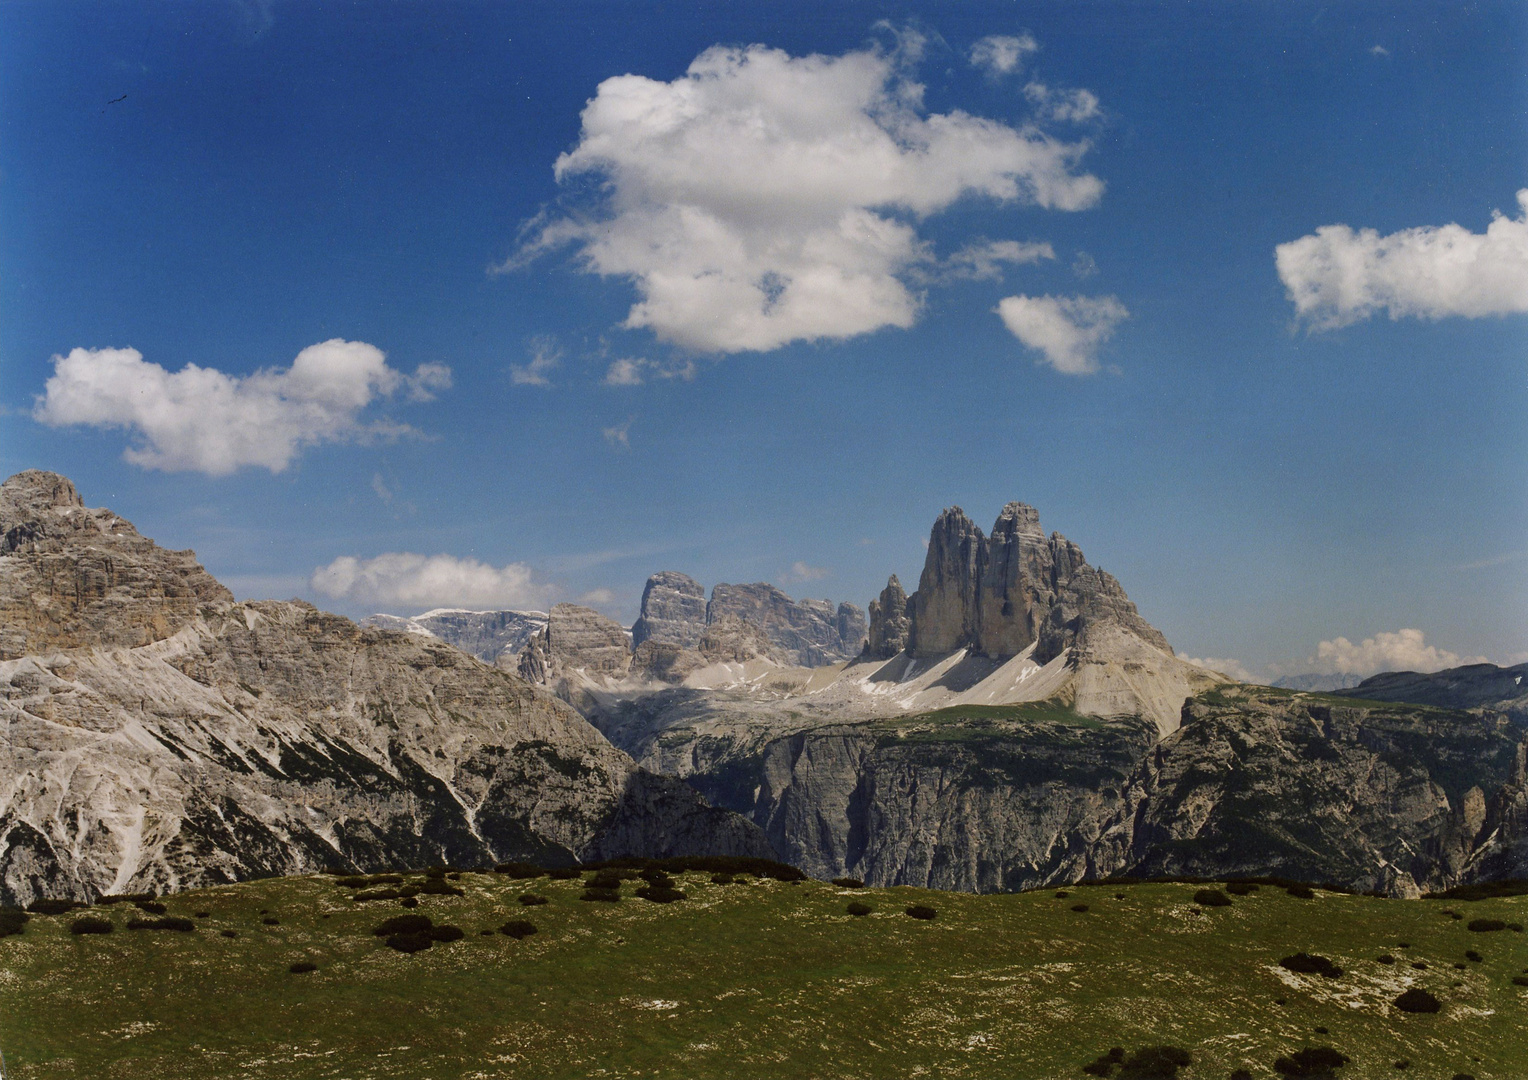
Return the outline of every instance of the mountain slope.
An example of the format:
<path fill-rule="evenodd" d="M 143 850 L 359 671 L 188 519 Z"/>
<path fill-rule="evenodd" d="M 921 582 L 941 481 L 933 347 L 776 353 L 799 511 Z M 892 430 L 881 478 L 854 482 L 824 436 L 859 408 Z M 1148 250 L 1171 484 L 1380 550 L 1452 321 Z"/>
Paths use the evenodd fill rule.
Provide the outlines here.
<path fill-rule="evenodd" d="M 558 861 L 632 853 L 771 853 L 753 825 L 708 805 L 683 783 L 644 772 L 567 706 L 519 679 L 425 636 L 363 628 L 299 602 L 236 603 L 186 552 L 165 552 L 107 510 L 88 510 L 66 478 L 29 471 L 0 485 L 0 606 L 5 628 L 0 693 L 0 903 L 191 885 L 337 866 L 362 869 L 441 862 L 468 864 L 527 857 Z"/>

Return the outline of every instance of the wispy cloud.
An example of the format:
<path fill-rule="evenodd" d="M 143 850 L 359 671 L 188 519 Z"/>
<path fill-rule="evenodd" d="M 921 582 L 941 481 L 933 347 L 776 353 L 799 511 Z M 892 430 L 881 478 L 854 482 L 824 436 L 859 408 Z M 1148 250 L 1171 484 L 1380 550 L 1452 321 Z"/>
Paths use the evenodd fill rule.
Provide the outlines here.
<path fill-rule="evenodd" d="M 1453 569 L 1461 571 L 1470 571 L 1494 567 L 1522 560 L 1528 557 L 1528 550 L 1519 550 L 1456 565 Z"/>
<path fill-rule="evenodd" d="M 1377 44 L 1368 49 L 1371 55 L 1387 57 L 1391 55 L 1388 49 L 1382 45 Z"/>
<path fill-rule="evenodd" d="M 633 422 L 633 418 L 629 418 L 620 424 L 600 429 L 602 436 L 609 446 L 617 450 L 630 450 L 630 432 Z"/>
<path fill-rule="evenodd" d="M 1201 659 L 1183 656 L 1185 662 L 1222 674 L 1241 682 L 1257 682 L 1247 667 L 1239 660 L 1232 658 L 1219 658 L 1209 657 Z"/>
<path fill-rule="evenodd" d="M 1064 374 L 1085 375 L 1098 371 L 1097 356 L 1100 348 L 1129 313 L 1117 297 L 1067 297 L 1019 295 L 1003 299 L 996 310 L 1007 328 L 1026 346 L 1041 353 L 1045 362 Z"/>
<path fill-rule="evenodd" d="M 1027 57 L 1039 50 L 1040 46 L 1034 37 L 1027 33 L 1016 35 L 991 35 L 984 37 L 973 44 L 969 53 L 970 63 L 994 81 L 1021 72 Z"/>
<path fill-rule="evenodd" d="M 663 362 L 642 358 L 620 358 L 611 362 L 601 384 L 610 387 L 626 387 L 643 385 L 649 378 L 668 379 L 693 380 L 698 371 L 693 360 L 675 359 Z"/>
<path fill-rule="evenodd" d="M 555 337 L 548 335 L 537 335 L 531 339 L 528 350 L 531 358 L 529 364 L 509 366 L 512 384 L 549 388 L 553 385 L 547 374 L 559 366 L 564 354 Z"/>
<path fill-rule="evenodd" d="M 787 580 L 795 582 L 804 582 L 820 580 L 829 576 L 830 572 L 828 568 L 812 566 L 803 561 L 798 560 L 792 564 L 791 570 L 786 576 Z"/>

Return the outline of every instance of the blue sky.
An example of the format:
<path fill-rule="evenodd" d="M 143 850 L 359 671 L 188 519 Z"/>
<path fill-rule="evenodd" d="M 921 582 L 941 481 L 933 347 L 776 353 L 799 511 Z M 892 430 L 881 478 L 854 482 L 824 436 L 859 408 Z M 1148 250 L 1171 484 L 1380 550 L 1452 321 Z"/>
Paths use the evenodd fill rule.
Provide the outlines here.
<path fill-rule="evenodd" d="M 243 597 L 300 595 L 345 614 L 585 600 L 629 623 L 648 573 L 680 568 L 707 584 L 758 580 L 864 606 L 893 571 L 913 587 L 931 521 L 953 503 L 986 528 L 1006 500 L 1022 499 L 1113 574 L 1182 654 L 1235 661 L 1253 673 L 1439 666 L 1456 658 L 1522 659 L 1528 647 L 1528 231 L 1528 10 L 1521 5 L 1105 4 L 77 4 L 9 2 L 0 20 L 0 470 L 56 469 L 166 545 L 191 548 Z"/>

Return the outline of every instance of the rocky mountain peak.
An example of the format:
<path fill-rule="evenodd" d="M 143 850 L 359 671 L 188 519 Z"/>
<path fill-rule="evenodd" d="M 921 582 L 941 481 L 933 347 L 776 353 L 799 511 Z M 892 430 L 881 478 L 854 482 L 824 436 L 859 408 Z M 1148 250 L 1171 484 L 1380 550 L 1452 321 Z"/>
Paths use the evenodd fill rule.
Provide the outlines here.
<path fill-rule="evenodd" d="M 941 513 L 931 531 L 927 553 L 917 592 L 912 596 L 912 619 L 907 649 L 915 655 L 938 655 L 971 644 L 976 638 L 974 599 L 986 550 L 986 539 L 979 527 L 958 507 L 949 507 Z"/>
<path fill-rule="evenodd" d="M 869 606 L 868 638 L 865 651 L 866 658 L 889 659 L 907 647 L 911 621 L 907 596 L 897 576 L 892 574 L 877 600 L 872 600 Z"/>
<path fill-rule="evenodd" d="M 639 618 L 632 628 L 633 647 L 639 647 L 648 640 L 674 644 L 684 648 L 696 648 L 705 629 L 708 618 L 705 587 L 688 575 L 675 571 L 663 571 L 649 576 L 643 591 Z"/>
<path fill-rule="evenodd" d="M 9 478 L 0 485 L 0 521 L 7 520 L 14 512 L 23 515 L 43 510 L 69 507 L 84 508 L 84 502 L 72 482 L 60 474 L 39 470 L 26 470 Z"/>

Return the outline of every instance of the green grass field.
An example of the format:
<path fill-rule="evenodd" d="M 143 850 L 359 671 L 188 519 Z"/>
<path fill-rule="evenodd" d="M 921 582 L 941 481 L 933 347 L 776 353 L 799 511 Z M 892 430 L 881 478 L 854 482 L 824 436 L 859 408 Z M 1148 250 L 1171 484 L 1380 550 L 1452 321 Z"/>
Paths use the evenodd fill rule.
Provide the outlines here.
<path fill-rule="evenodd" d="M 1322 892 L 1304 901 L 1268 885 L 1226 907 L 1200 909 L 1191 884 L 1079 886 L 1025 894 L 977 896 L 910 889 L 846 890 L 823 883 L 746 878 L 721 886 L 699 872 L 674 875 L 689 899 L 664 906 L 636 898 L 629 883 L 620 903 L 581 902 L 581 882 L 463 873 L 463 897 L 422 897 L 418 911 L 464 929 L 466 937 L 410 956 L 387 947 L 371 928 L 402 911 L 396 900 L 357 903 L 329 877 L 266 880 L 167 897 L 170 916 L 208 912 L 190 933 L 125 929 L 131 904 L 91 910 L 115 924 L 111 934 L 74 936 L 68 927 L 79 914 L 33 917 L 21 935 L 0 938 L 0 1043 L 12 1078 L 514 1078 L 653 1077 L 692 1078 L 1071 1077 L 1108 1048 L 1172 1043 L 1194 1056 L 1182 1079 L 1227 1078 L 1235 1068 L 1272 1079 L 1274 1059 L 1304 1046 L 1333 1046 L 1351 1059 L 1338 1077 L 1520 1078 L 1528 1074 L 1528 988 L 1511 982 L 1528 967 L 1528 936 L 1511 931 L 1469 932 L 1468 919 L 1528 920 L 1528 896 L 1461 902 L 1387 900 Z M 1338 979 L 1283 971 L 1277 960 L 1298 951 L 1323 954 L 1346 970 Z M 1430 989 L 1443 1003 L 1438 1014 L 1404 1014 L 1390 1004 L 1409 985 Z M 480 931 L 529 917 L 540 932 L 520 940 Z M 902 912 L 914 902 L 937 907 L 938 919 L 919 922 Z M 525 890 L 548 896 L 549 904 L 524 909 L 516 899 Z M 855 898 L 875 906 L 868 918 L 845 914 Z M 291 974 L 297 961 L 315 962 L 318 971 Z"/>

